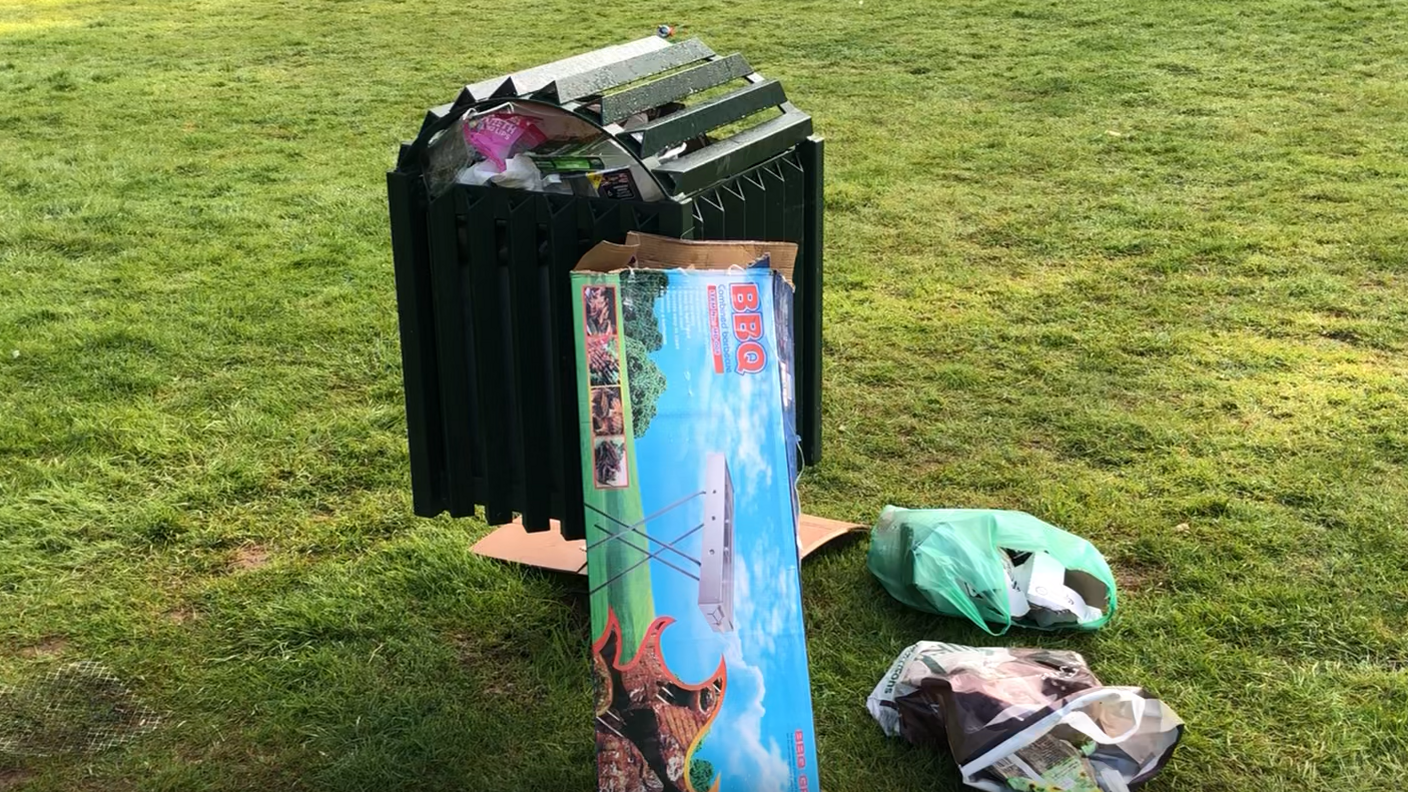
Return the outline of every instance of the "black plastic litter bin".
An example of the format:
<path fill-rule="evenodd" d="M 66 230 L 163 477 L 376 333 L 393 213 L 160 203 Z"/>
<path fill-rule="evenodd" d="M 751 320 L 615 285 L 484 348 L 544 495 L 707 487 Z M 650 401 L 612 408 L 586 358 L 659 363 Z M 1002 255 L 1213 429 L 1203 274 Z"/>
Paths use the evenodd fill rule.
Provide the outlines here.
<path fill-rule="evenodd" d="M 695 38 L 674 44 L 654 36 L 467 86 L 453 103 L 430 110 L 415 141 L 402 145 L 396 169 L 387 176 L 402 350 L 414 507 L 418 515 L 471 516 L 481 504 L 491 525 L 509 522 L 516 511 L 529 531 L 544 530 L 557 518 L 565 538 L 584 537 L 573 334 L 568 274 L 583 253 L 601 240 L 620 242 L 632 230 L 690 239 L 743 239 L 798 242 L 795 325 L 797 398 L 803 459 L 811 465 L 820 459 L 823 190 L 823 140 L 812 135 L 812 119 L 788 102 L 781 84 L 756 74 L 741 54 L 718 56 Z M 667 200 L 640 202 L 456 183 L 432 200 L 425 173 L 429 140 L 468 112 L 508 102 L 540 103 L 562 108 L 602 128 L 630 151 L 657 181 Z M 692 139 L 696 148 L 666 162 L 650 154 Z M 621 121 L 668 105 L 673 111 L 626 130 Z M 700 92 L 736 83 L 738 88 L 682 107 L 677 102 Z M 741 131 L 708 135 L 724 126 Z"/>

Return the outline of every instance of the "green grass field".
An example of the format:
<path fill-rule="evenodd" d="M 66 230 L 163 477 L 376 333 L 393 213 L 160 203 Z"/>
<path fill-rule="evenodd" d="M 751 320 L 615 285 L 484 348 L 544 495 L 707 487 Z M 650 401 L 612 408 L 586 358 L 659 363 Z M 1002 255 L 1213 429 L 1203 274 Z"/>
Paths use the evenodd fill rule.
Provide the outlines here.
<path fill-rule="evenodd" d="M 158 730 L 109 753 L 39 758 L 0 753 L 0 790 L 589 790 L 594 782 L 585 583 L 500 566 L 468 554 L 484 524 L 412 516 L 383 173 L 428 106 L 451 100 L 460 83 L 641 35 L 670 20 L 778 78 L 828 138 L 825 464 L 804 474 L 803 503 L 812 514 L 870 522 L 884 504 L 1021 508 L 1094 540 L 1122 580 L 1120 618 L 1095 636 L 1014 633 L 1001 642 L 1077 648 L 1108 683 L 1147 685 L 1189 721 L 1186 743 L 1151 790 L 1390 790 L 1408 776 L 1408 104 L 1408 9 L 1395 0 L 1101 3 L 1088 0 L 853 0 L 781 3 L 541 3 L 0 0 L 0 684 L 20 685 L 70 661 L 102 661 L 165 717 Z M 956 790 L 948 758 L 881 738 L 862 702 L 891 659 L 914 640 L 984 641 L 977 629 L 903 609 L 869 577 L 861 539 L 809 559 L 803 573 L 822 778 L 828 792 Z"/>

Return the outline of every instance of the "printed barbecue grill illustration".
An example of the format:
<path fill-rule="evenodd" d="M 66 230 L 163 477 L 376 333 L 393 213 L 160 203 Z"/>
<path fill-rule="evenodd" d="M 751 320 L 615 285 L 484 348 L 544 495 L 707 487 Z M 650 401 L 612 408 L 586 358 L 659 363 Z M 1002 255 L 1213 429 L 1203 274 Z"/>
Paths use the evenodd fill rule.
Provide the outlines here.
<path fill-rule="evenodd" d="M 669 568 L 698 582 L 698 607 L 716 633 L 733 632 L 733 562 L 734 502 L 732 481 L 725 454 L 711 453 L 705 456 L 705 488 L 690 494 L 632 524 L 627 524 L 588 503 L 586 507 L 617 526 L 615 532 L 598 522 L 597 527 L 609 535 L 588 545 L 588 551 L 609 542 L 621 542 L 643 553 L 645 557 L 591 588 L 593 594 L 623 577 L 640 566 L 655 560 Z M 651 522 L 702 497 L 703 501 L 703 519 L 701 523 L 678 537 L 668 541 L 650 535 L 644 528 Z M 701 533 L 700 557 L 695 558 L 678 547 L 696 533 Z"/>

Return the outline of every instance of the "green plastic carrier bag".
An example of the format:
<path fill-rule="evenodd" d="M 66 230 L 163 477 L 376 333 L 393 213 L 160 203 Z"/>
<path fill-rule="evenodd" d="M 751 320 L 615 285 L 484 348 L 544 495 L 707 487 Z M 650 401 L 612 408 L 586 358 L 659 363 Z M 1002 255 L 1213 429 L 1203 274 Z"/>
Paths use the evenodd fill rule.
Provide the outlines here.
<path fill-rule="evenodd" d="M 867 565 L 890 594 L 905 605 L 933 613 L 966 617 L 992 635 L 1004 634 L 1012 624 L 1039 629 L 1097 630 L 1111 619 L 1117 607 L 1116 583 L 1104 557 L 1087 541 L 1023 512 L 975 509 L 903 509 L 887 505 L 872 531 Z"/>

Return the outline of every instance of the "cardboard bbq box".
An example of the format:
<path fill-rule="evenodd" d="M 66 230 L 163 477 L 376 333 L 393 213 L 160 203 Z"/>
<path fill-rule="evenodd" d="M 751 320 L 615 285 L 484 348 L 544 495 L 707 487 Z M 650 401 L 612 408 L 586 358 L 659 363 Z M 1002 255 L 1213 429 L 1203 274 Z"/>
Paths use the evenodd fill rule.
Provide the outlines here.
<path fill-rule="evenodd" d="M 586 255 L 572 274 L 592 625 L 598 786 L 604 792 L 777 792 L 819 790 L 799 578 L 796 427 L 790 362 L 793 290 L 789 280 L 796 246 L 784 243 L 686 242 L 632 233 L 624 245 L 600 244 Z"/>

